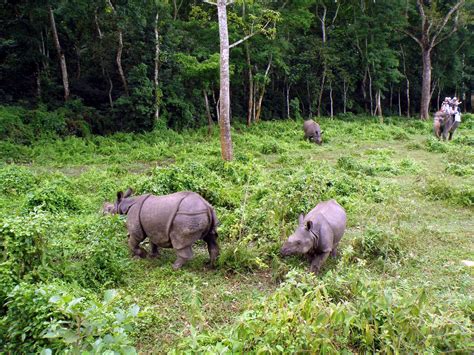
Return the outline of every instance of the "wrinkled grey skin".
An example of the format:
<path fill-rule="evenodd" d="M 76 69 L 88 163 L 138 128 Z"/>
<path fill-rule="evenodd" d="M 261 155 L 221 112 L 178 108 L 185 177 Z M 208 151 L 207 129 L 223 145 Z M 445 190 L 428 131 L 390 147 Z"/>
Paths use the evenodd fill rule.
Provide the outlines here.
<path fill-rule="evenodd" d="M 346 212 L 334 199 L 319 203 L 319 204 L 305 216 L 302 213 L 299 218 L 299 225 L 295 231 L 284 244 L 281 249 L 281 255 L 286 256 L 296 254 L 301 254 L 306 255 L 311 264 L 310 270 L 317 274 L 329 255 L 330 254 L 335 257 L 337 256 L 337 247 L 345 231 L 346 225 Z"/>
<path fill-rule="evenodd" d="M 312 120 L 308 120 L 304 121 L 303 129 L 304 131 L 305 139 L 309 139 L 312 142 L 316 143 L 319 145 L 323 144 L 322 143 L 322 133 L 319 124 Z"/>
<path fill-rule="evenodd" d="M 451 140 L 455 131 L 459 126 L 459 122 L 455 121 L 455 115 L 450 115 L 441 111 L 437 111 L 434 116 L 433 131 L 435 136 L 439 139 L 447 140 L 445 139 Z"/>
<path fill-rule="evenodd" d="M 139 246 L 148 236 L 151 246 L 151 258 L 159 256 L 159 248 L 172 248 L 176 250 L 177 258 L 173 266 L 174 270 L 178 269 L 193 257 L 192 245 L 199 239 L 204 240 L 207 244 L 210 257 L 210 264 L 212 268 L 219 254 L 219 247 L 217 243 L 217 233 L 216 229 L 218 222 L 214 209 L 205 199 L 195 192 L 180 192 L 163 196 L 145 195 L 130 197 L 133 192 L 129 189 L 124 195 L 121 191 L 117 195 L 117 199 L 111 213 L 127 214 L 127 226 L 129 238 L 128 244 L 134 255 L 141 258 L 146 258 L 147 252 Z M 105 204 L 104 208 L 110 209 L 110 205 Z"/>

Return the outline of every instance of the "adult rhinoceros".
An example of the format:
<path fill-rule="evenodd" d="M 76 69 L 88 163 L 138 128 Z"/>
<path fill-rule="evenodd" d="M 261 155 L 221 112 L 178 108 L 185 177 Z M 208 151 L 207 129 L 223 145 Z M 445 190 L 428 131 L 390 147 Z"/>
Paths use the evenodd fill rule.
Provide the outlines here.
<path fill-rule="evenodd" d="M 207 243 L 211 266 L 213 266 L 219 254 L 219 247 L 217 243 L 217 235 L 216 228 L 218 221 L 213 207 L 199 194 L 192 192 L 179 192 L 168 195 L 158 196 L 149 194 L 132 197 L 132 190 L 128 189 L 125 194 L 121 191 L 117 193 L 117 199 L 112 209 L 109 204 L 104 205 L 104 213 L 118 213 L 127 216 L 127 226 L 129 237 L 128 245 L 135 256 L 143 258 L 147 256 L 147 252 L 139 244 L 148 236 L 151 246 L 151 252 L 150 257 L 157 257 L 159 253 L 159 248 L 172 248 L 176 250 L 177 258 L 173 265 L 175 271 L 193 257 L 192 245 L 200 238 Z"/>

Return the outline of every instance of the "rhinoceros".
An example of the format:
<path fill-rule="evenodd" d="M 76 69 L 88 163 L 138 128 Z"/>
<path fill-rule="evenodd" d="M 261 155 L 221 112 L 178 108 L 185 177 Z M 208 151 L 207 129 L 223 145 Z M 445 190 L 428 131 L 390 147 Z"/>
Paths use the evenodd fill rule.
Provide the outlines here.
<path fill-rule="evenodd" d="M 307 256 L 311 265 L 310 270 L 317 274 L 329 255 L 330 254 L 335 257 L 337 254 L 337 247 L 345 231 L 346 225 L 346 212 L 334 199 L 329 201 L 321 202 L 305 216 L 302 213 L 299 217 L 299 225 L 295 231 L 284 244 L 281 249 L 281 255 L 286 256 L 296 254 L 302 254 Z"/>
<path fill-rule="evenodd" d="M 213 266 L 219 254 L 219 247 L 217 243 L 217 233 L 216 229 L 218 222 L 214 209 L 202 196 L 193 192 L 179 192 L 162 196 L 157 196 L 149 194 L 132 197 L 132 190 L 128 189 L 125 194 L 121 192 L 117 192 L 117 199 L 111 211 L 108 204 L 104 204 L 104 213 L 109 212 L 127 215 L 128 245 L 135 256 L 143 258 L 147 256 L 147 252 L 139 245 L 148 236 L 151 246 L 151 252 L 150 257 L 158 257 L 160 248 L 172 248 L 176 250 L 177 258 L 173 265 L 174 270 L 178 269 L 193 257 L 192 245 L 199 239 L 204 240 L 207 244 L 210 257 L 210 265 Z"/>
<path fill-rule="evenodd" d="M 323 144 L 322 143 L 322 132 L 318 123 L 311 119 L 309 120 L 304 121 L 303 127 L 305 138 L 305 139 L 309 139 L 312 142 L 316 143 L 319 145 Z"/>

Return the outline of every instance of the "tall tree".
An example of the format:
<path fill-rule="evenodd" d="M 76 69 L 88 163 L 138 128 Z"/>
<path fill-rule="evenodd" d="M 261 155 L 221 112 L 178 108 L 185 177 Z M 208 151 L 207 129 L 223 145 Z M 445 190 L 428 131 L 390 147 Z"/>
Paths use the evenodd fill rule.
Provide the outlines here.
<path fill-rule="evenodd" d="M 60 43 L 54 15 L 53 10 L 51 6 L 48 7 L 50 21 L 52 34 L 53 34 L 54 43 L 57 51 L 60 64 L 62 78 L 64 90 L 64 98 L 66 102 L 69 98 L 70 94 L 69 82 L 65 55 Z"/>
<path fill-rule="evenodd" d="M 422 0 L 417 0 L 417 6 L 419 14 L 421 18 L 421 27 L 418 36 L 409 31 L 404 31 L 420 46 L 423 66 L 422 73 L 422 81 L 420 109 L 420 117 L 425 120 L 429 118 L 429 110 L 432 92 L 431 91 L 431 84 L 432 70 L 431 57 L 433 49 L 440 43 L 450 37 L 458 29 L 458 21 L 459 11 L 465 2 L 465 0 L 460 0 L 453 6 L 449 10 L 443 18 L 435 5 L 428 1 L 426 6 Z M 449 29 L 446 34 L 447 26 L 454 14 L 455 16 Z"/>

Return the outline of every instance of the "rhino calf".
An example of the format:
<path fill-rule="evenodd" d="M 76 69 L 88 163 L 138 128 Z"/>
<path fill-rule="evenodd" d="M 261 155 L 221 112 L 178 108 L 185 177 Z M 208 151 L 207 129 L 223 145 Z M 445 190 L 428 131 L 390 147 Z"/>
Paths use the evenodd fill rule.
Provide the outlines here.
<path fill-rule="evenodd" d="M 308 120 L 304 121 L 303 127 L 305 139 L 309 139 L 312 142 L 316 143 L 319 145 L 323 144 L 322 143 L 322 133 L 319 124 L 317 123 L 313 120 Z"/>
<path fill-rule="evenodd" d="M 178 269 L 193 257 L 192 245 L 199 239 L 204 240 L 207 244 L 210 257 L 210 263 L 213 267 L 219 253 L 219 247 L 217 243 L 217 233 L 216 229 L 218 222 L 214 209 L 202 196 L 193 192 L 179 192 L 164 196 L 146 195 L 131 197 L 132 192 L 129 188 L 126 193 L 118 192 L 116 201 L 111 210 L 109 203 L 104 205 L 104 213 L 118 213 L 127 216 L 127 228 L 129 236 L 128 245 L 134 255 L 143 258 L 147 256 L 147 252 L 139 245 L 148 236 L 151 246 L 151 252 L 150 257 L 157 257 L 159 253 L 159 248 L 172 248 L 176 250 L 177 258 L 173 266 L 174 270 Z"/>
<path fill-rule="evenodd" d="M 335 257 L 337 254 L 337 247 L 345 231 L 346 225 L 346 212 L 334 199 L 329 201 L 321 202 L 305 216 L 302 213 L 299 217 L 299 225 L 295 231 L 284 244 L 281 249 L 281 255 L 286 256 L 296 254 L 303 254 L 307 256 L 311 264 L 310 270 L 317 274 L 329 255 L 330 254 Z"/>

